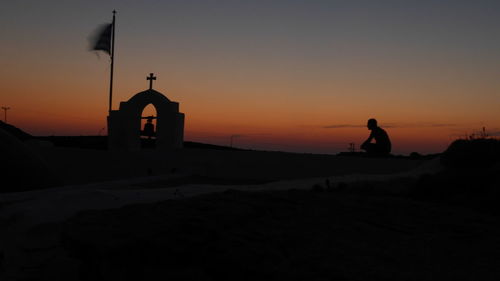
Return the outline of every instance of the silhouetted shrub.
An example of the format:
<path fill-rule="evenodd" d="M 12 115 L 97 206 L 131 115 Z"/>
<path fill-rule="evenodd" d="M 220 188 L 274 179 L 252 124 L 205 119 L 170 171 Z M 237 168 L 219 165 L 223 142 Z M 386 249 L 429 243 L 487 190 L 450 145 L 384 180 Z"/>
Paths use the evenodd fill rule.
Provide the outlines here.
<path fill-rule="evenodd" d="M 493 166 L 495 164 L 500 162 L 500 140 L 485 138 L 480 139 L 464 140 L 462 139 L 454 141 L 441 156 L 441 161 L 444 166 L 448 168 L 458 168 L 481 169 Z"/>
<path fill-rule="evenodd" d="M 416 152 L 411 152 L 409 156 L 410 158 L 414 159 L 418 159 L 422 158 L 422 155 L 420 153 Z"/>

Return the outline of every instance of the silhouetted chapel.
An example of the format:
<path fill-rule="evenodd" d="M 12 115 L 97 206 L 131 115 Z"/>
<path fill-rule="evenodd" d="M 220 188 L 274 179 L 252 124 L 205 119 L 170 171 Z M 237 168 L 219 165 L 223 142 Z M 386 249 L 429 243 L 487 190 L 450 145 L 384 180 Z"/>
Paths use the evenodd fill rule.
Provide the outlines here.
<path fill-rule="evenodd" d="M 180 148 L 183 146 L 184 124 L 184 114 L 179 111 L 179 103 L 171 101 L 163 94 L 153 89 L 153 80 L 157 79 L 151 73 L 147 80 L 149 80 L 149 89 L 136 94 L 126 102 L 120 102 L 119 110 L 111 110 L 108 117 L 108 148 L 111 150 L 125 150 L 132 151 L 141 149 L 141 135 L 156 138 L 155 145 L 156 149 Z M 156 109 L 157 116 L 142 117 L 141 115 L 145 107 L 151 103 Z M 141 129 L 141 119 L 148 119 L 148 122 L 143 131 Z M 151 123 L 151 119 L 156 119 L 156 129 Z"/>

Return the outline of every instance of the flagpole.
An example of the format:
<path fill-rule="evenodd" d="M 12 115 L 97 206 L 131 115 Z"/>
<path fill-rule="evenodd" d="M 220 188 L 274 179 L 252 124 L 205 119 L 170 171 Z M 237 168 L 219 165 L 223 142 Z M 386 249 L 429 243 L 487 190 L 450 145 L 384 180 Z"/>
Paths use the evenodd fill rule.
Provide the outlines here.
<path fill-rule="evenodd" d="M 111 62 L 110 79 L 109 98 L 109 112 L 111 112 L 112 108 L 112 98 L 113 82 L 113 78 L 114 60 L 114 56 L 115 36 L 115 16 L 116 12 L 117 11 L 113 10 L 112 30 L 112 34 L 111 53 Z"/>

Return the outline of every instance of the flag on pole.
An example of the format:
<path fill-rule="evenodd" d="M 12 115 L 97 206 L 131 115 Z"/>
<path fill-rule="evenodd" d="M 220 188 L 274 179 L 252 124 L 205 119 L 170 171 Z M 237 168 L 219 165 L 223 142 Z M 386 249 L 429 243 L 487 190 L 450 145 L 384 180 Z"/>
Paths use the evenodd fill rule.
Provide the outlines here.
<path fill-rule="evenodd" d="M 113 9 L 113 16 L 111 24 L 105 24 L 100 26 L 93 35 L 90 39 L 91 50 L 102 51 L 107 52 L 110 56 L 110 76 L 109 99 L 109 112 L 113 111 L 112 110 L 112 103 L 113 81 L 114 57 L 115 33 L 115 29 L 116 25 L 115 20 L 116 11 Z"/>
<path fill-rule="evenodd" d="M 111 55 L 112 43 L 112 32 L 113 24 L 105 24 L 100 27 L 95 33 L 93 37 L 92 44 L 92 50 L 100 50 L 105 52 Z"/>

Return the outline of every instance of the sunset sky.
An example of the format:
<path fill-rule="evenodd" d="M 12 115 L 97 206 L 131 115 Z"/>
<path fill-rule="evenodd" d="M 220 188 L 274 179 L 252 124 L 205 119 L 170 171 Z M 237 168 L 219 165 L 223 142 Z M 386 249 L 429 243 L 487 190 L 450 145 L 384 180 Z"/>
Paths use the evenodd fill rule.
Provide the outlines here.
<path fill-rule="evenodd" d="M 351 141 L 358 146 L 370 134 L 365 125 L 368 118 L 376 118 L 391 136 L 394 154 L 407 154 L 411 152 L 430 153 L 443 151 L 452 140 L 485 127 L 492 135 L 500 135 L 500 1 L 422 0 L 367 1 L 271 0 L 238 1 L 184 0 L 104 1 L 20 0 L 3 2 L 0 6 L 0 105 L 11 107 L 6 121 L 34 135 L 89 135 L 106 134 L 109 74 L 109 56 L 89 51 L 89 38 L 98 26 L 111 21 L 113 8 L 117 10 L 116 54 L 113 108 L 118 109 L 119 103 L 148 88 L 147 75 L 152 71 L 157 77 L 154 88 L 180 104 L 180 110 L 186 114 L 185 140 L 228 145 L 232 135 L 235 147 L 315 153 L 334 153 L 346 150 Z"/>

